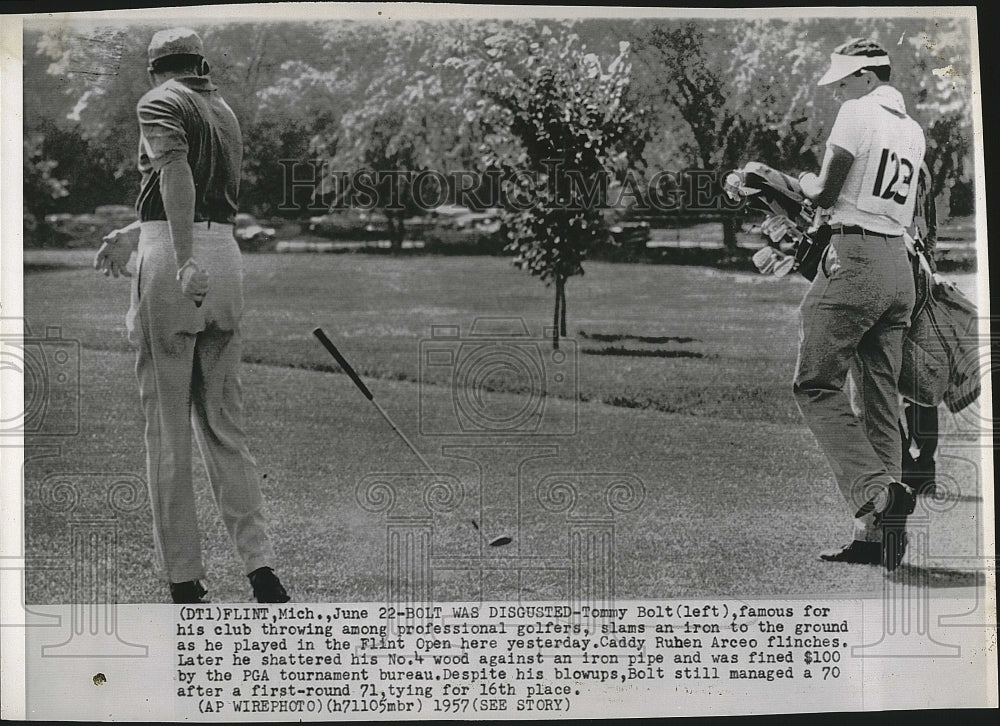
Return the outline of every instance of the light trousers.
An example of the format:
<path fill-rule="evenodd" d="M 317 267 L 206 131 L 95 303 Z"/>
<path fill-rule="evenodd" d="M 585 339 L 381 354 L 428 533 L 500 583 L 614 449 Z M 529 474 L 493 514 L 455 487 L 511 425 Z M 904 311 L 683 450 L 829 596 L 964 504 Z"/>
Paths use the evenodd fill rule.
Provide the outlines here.
<path fill-rule="evenodd" d="M 229 225 L 196 223 L 193 256 L 209 276 L 209 292 L 200 308 L 182 295 L 171 237 L 166 221 L 142 223 L 130 310 L 127 319 L 130 339 L 138 349 L 136 372 L 146 424 L 147 477 L 152 510 L 154 542 L 158 565 L 171 583 L 205 578 L 192 478 L 192 431 L 205 465 L 215 503 L 247 573 L 273 562 L 273 550 L 267 532 L 263 503 L 255 462 L 248 451 L 243 424 L 243 403 L 239 369 L 242 355 L 239 325 L 243 304 L 243 271 L 241 254 Z"/>
<path fill-rule="evenodd" d="M 853 515 L 892 481 L 900 481 L 902 446 L 898 423 L 899 408 L 898 387 L 904 338 L 915 299 L 911 266 L 902 237 L 834 233 L 831 245 L 800 308 L 800 340 L 793 389 L 800 410 L 832 468 L 840 490 Z M 871 513 L 855 520 L 855 539 L 877 542 L 882 538 Z M 854 413 L 845 383 L 851 367 L 861 415 Z"/>

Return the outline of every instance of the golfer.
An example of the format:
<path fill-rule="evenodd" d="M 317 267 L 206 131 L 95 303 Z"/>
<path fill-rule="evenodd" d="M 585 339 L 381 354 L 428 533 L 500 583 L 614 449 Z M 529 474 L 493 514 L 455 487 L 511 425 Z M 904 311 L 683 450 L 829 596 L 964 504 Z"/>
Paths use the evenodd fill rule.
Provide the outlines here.
<path fill-rule="evenodd" d="M 239 554 L 257 602 L 287 602 L 289 597 L 271 568 L 275 555 L 267 533 L 259 481 L 242 426 L 243 408 L 239 368 L 241 360 L 240 320 L 243 306 L 243 272 L 241 255 L 233 234 L 242 157 L 242 138 L 238 121 L 211 81 L 200 37 L 191 29 L 178 28 L 156 32 L 149 46 L 149 73 L 154 88 L 141 98 L 136 109 L 141 133 L 137 167 L 143 180 L 136 205 L 140 221 L 107 235 L 94 263 L 107 274 L 128 274 L 125 267 L 137 242 L 138 252 L 127 322 L 130 340 L 138 349 L 136 370 L 146 425 L 147 468 L 157 560 L 169 581 L 174 603 L 205 603 L 204 571 L 192 481 L 192 424 L 218 509 Z"/>
<path fill-rule="evenodd" d="M 855 516 L 854 539 L 839 550 L 822 554 L 821 559 L 834 562 L 881 564 L 890 572 L 900 565 L 906 546 L 905 523 L 915 504 L 912 490 L 901 482 L 898 386 L 903 343 L 915 297 L 911 268 L 902 235 L 913 219 L 918 174 L 926 146 L 921 127 L 907 115 L 902 94 L 889 84 L 891 69 L 888 53 L 875 42 L 858 38 L 839 47 L 831 54 L 831 66 L 818 85 L 834 85 L 835 93 L 844 99 L 832 129 L 820 175 L 805 173 L 800 180 L 805 195 L 831 212 L 832 239 L 818 273 L 801 305 L 800 341 L 793 388 L 800 410 L 832 467 L 840 489 Z M 853 412 L 844 384 L 853 360 L 856 364 L 862 409 L 860 417 Z"/>

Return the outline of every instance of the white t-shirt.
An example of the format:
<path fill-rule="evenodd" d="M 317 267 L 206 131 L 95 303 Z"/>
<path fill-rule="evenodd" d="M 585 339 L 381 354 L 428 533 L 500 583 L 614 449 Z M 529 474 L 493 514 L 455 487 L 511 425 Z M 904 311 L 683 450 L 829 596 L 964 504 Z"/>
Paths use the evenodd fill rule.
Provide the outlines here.
<path fill-rule="evenodd" d="M 921 127 L 906 114 L 904 102 L 899 90 L 884 84 L 862 98 L 843 102 L 827 143 L 827 155 L 831 153 L 830 146 L 840 147 L 854 156 L 854 161 L 838 198 L 831 210 L 831 224 L 849 226 L 856 225 L 875 232 L 899 236 L 912 223 L 918 175 L 925 151 L 925 139 Z"/>

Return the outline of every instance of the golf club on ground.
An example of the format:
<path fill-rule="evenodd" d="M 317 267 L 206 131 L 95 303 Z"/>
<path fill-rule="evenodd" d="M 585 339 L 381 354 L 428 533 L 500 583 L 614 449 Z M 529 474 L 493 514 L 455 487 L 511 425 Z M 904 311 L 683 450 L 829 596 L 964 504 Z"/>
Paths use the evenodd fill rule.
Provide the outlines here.
<path fill-rule="evenodd" d="M 313 333 L 362 393 L 375 407 L 394 432 L 396 432 L 409 448 L 419 459 L 426 469 L 434 476 L 439 476 L 403 432 L 398 428 L 385 411 L 374 398 L 371 392 L 352 367 L 321 328 L 315 328 Z M 487 544 L 492 547 L 506 546 L 512 542 L 512 538 L 506 535 L 495 538 Z M 474 518 L 471 522 L 476 531 L 481 531 L 478 524 Z"/>

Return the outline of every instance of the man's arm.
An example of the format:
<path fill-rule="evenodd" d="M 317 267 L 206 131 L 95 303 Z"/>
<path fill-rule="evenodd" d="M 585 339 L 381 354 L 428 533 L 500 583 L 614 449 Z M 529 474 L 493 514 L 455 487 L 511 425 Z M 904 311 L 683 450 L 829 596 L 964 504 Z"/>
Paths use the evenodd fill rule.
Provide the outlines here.
<path fill-rule="evenodd" d="M 184 295 L 200 306 L 208 290 L 208 275 L 197 264 L 193 257 L 193 224 L 195 208 L 195 186 L 191 169 L 186 158 L 179 158 L 167 162 L 160 170 L 160 191 L 170 231 L 178 269 L 178 277 Z"/>
<path fill-rule="evenodd" d="M 160 191 L 170 230 L 178 268 L 193 256 L 193 225 L 195 206 L 195 186 L 191 169 L 186 159 L 176 159 L 163 166 L 160 172 Z"/>
<path fill-rule="evenodd" d="M 823 208 L 828 208 L 833 206 L 839 196 L 854 161 L 854 156 L 843 148 L 830 144 L 819 176 L 809 173 L 802 175 L 799 180 L 804 194 L 819 206 Z"/>
<path fill-rule="evenodd" d="M 207 274 L 201 271 L 193 258 L 193 224 L 195 209 L 195 187 L 192 172 L 187 159 L 189 150 L 183 112 L 170 92 L 154 89 L 140 100 L 137 109 L 142 144 L 153 166 L 159 173 L 159 188 L 171 235 L 178 271 L 178 277 L 184 295 L 200 306 L 208 287 Z"/>

